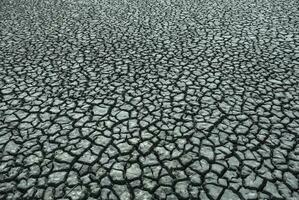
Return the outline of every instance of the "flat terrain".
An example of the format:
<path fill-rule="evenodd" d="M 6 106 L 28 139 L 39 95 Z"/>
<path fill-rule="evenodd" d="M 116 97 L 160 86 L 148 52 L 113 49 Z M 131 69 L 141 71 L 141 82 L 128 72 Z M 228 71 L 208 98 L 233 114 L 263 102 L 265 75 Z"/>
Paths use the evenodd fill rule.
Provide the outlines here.
<path fill-rule="evenodd" d="M 272 199 L 299 200 L 299 4 L 297 0 L 116 0 L 0 0 L 0 200 L 68 199 L 73 200 L 119 199 L 154 200 L 199 199 L 203 200 Z"/>

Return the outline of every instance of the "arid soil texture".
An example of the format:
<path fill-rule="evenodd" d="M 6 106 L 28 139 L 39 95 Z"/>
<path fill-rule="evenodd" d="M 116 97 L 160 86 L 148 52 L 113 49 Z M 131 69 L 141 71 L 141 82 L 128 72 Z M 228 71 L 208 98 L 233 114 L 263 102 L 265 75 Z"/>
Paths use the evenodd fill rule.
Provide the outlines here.
<path fill-rule="evenodd" d="M 294 200 L 299 199 L 299 47 L 299 0 L 94 0 L 0 0 L 0 200 L 130 200 L 190 200 L 251 200 L 255 199 Z"/>

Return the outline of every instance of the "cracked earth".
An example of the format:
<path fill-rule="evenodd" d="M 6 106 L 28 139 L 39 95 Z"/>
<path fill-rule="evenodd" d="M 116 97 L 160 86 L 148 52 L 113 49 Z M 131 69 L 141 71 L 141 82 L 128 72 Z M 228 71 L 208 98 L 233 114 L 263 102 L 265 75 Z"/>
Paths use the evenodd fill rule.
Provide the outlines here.
<path fill-rule="evenodd" d="M 138 200 L 161 199 L 171 200 L 180 199 L 224 200 L 251 199 L 298 199 L 299 161 L 299 3 L 295 0 L 204 0 L 200 1 L 190 0 L 181 1 L 169 0 L 112 0 L 103 1 L 97 0 L 47 0 L 1 0 L 0 5 L 0 199 L 6 200 L 39 199 L 84 200 L 108 199 L 119 200 L 134 199 Z"/>

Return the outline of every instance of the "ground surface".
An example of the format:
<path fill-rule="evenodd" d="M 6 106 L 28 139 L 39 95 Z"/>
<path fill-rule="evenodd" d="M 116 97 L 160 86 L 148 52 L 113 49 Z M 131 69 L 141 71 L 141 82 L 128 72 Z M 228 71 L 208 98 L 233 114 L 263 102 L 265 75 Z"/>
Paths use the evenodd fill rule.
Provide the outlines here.
<path fill-rule="evenodd" d="M 294 200 L 299 199 L 298 187 L 299 159 L 299 37 L 298 30 L 299 7 L 297 0 L 231 0 L 173 1 L 141 0 L 66 1 L 1 0 L 0 5 L 0 199 L 90 199 L 224 199 L 285 199 Z"/>

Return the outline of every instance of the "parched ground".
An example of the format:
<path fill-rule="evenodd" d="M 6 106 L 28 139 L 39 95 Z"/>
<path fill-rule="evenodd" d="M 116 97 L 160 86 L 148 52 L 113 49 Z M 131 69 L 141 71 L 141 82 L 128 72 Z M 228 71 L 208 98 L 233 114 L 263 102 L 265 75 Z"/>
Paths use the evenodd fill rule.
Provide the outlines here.
<path fill-rule="evenodd" d="M 71 199 L 105 200 L 112 199 L 134 199 L 138 200 L 213 199 L 223 200 L 276 199 L 299 200 L 299 194 L 299 28 L 299 2 L 294 0 L 126 0 L 0 0 L 0 200 Z"/>

